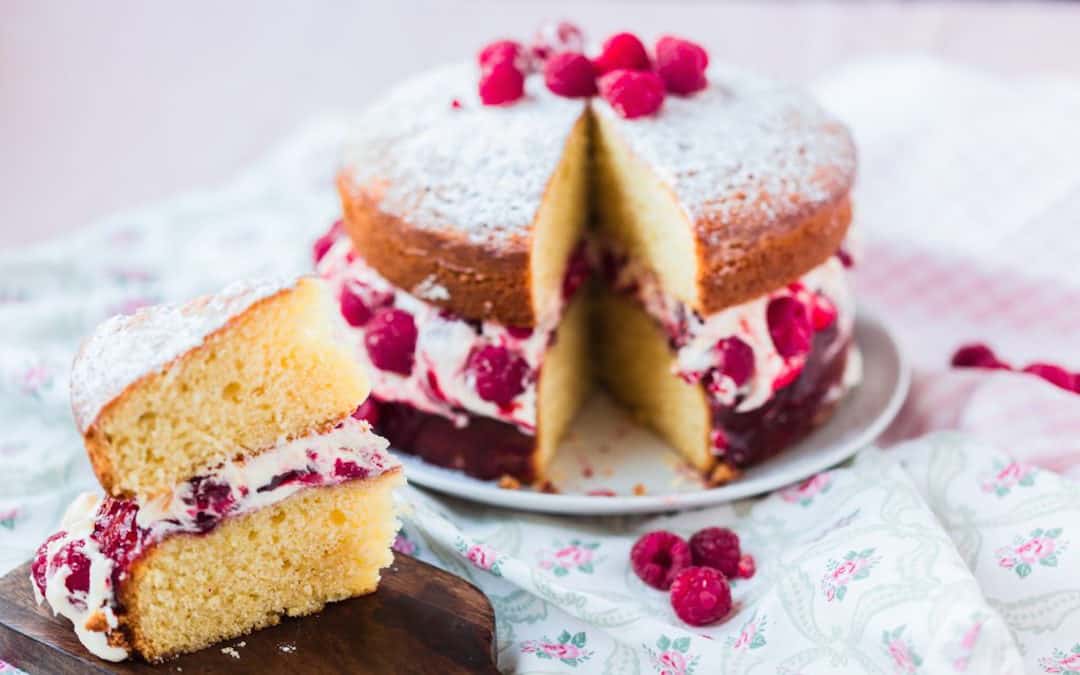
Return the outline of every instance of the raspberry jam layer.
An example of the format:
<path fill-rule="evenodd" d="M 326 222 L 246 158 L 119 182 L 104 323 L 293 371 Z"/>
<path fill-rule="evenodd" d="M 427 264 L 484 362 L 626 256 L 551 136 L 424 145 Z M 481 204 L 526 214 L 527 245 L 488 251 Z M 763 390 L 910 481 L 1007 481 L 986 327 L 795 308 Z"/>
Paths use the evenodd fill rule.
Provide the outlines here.
<path fill-rule="evenodd" d="M 279 502 L 307 487 L 326 487 L 380 475 L 400 465 L 387 452 L 388 442 L 373 433 L 368 423 L 350 417 L 332 430 L 283 443 L 256 456 L 224 463 L 175 487 L 171 492 L 148 500 L 124 499 L 83 494 L 68 508 L 59 531 L 41 545 L 30 570 L 37 602 L 47 600 L 54 612 L 70 619 L 81 642 L 95 655 L 114 662 L 128 657 L 127 641 L 117 619 L 123 610 L 117 599 L 117 588 L 127 580 L 132 566 L 149 548 L 176 534 L 206 534 L 226 520 Z"/>
<path fill-rule="evenodd" d="M 429 279 L 409 291 L 395 287 L 359 257 L 338 225 L 316 242 L 317 273 L 329 283 L 340 304 L 341 313 L 350 327 L 348 339 L 353 343 L 357 356 L 372 376 L 372 392 L 380 401 L 405 403 L 419 411 L 444 417 L 460 429 L 476 419 L 488 418 L 513 425 L 525 434 L 535 434 L 537 375 L 567 302 L 585 278 L 578 265 L 570 264 L 561 304 L 546 309 L 535 327 L 510 327 L 495 322 L 467 320 L 429 302 L 449 298 L 447 289 Z M 573 260 L 583 260 L 583 254 L 578 253 Z"/>
<path fill-rule="evenodd" d="M 434 465 L 456 469 L 482 480 L 492 480 L 507 475 L 529 484 L 536 478 L 533 456 L 536 441 L 535 436 L 522 432 L 517 426 L 491 418 L 470 416 L 466 425 L 460 426 L 443 416 L 424 412 L 406 403 L 376 401 L 370 398 L 359 413 L 369 419 L 381 435 L 385 436 L 396 449 L 415 455 Z"/>

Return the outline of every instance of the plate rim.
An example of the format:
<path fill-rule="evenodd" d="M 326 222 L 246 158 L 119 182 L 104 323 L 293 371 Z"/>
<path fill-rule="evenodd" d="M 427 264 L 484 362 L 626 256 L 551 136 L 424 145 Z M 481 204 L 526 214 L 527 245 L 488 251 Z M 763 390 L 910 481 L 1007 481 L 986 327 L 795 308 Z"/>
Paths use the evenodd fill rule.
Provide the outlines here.
<path fill-rule="evenodd" d="M 640 514 L 680 511 L 724 504 L 736 500 L 770 492 L 790 483 L 761 485 L 754 481 L 746 482 L 737 481 L 731 485 L 692 492 L 661 495 L 619 495 L 612 497 L 600 497 L 576 494 L 553 494 L 497 488 L 493 481 L 483 481 L 446 468 L 428 464 L 416 456 L 395 452 L 405 467 L 406 478 L 411 486 L 417 486 L 459 499 L 492 507 L 537 513 L 584 516 Z M 897 362 L 898 376 L 888 400 L 880 413 L 849 442 L 828 448 L 821 452 L 820 461 L 811 462 L 811 471 L 796 480 L 827 469 L 849 458 L 878 438 L 899 413 L 910 389 L 911 374 L 908 356 L 890 326 L 873 312 L 856 306 L 856 331 L 859 323 L 870 325 L 884 336 Z M 417 480 L 411 473 L 414 466 L 420 466 L 421 477 Z M 481 490 L 462 489 L 462 485 Z"/>

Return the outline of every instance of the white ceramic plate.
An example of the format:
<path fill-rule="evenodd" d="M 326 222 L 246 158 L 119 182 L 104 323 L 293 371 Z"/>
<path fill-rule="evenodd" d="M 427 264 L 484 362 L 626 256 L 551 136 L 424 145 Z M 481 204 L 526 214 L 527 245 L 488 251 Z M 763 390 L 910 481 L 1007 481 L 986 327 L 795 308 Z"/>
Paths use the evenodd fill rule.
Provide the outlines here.
<path fill-rule="evenodd" d="M 897 414 L 908 390 L 910 376 L 903 354 L 884 324 L 860 310 L 855 328 L 855 338 L 863 358 L 863 381 L 842 402 L 829 422 L 792 448 L 763 463 L 748 469 L 738 481 L 721 487 L 705 488 L 700 478 L 659 437 L 636 425 L 606 396 L 598 393 L 589 401 L 559 449 L 549 476 L 560 492 L 556 494 L 539 493 L 528 489 L 509 490 L 398 452 L 410 482 L 465 499 L 516 509 L 564 514 L 618 514 L 660 512 L 713 505 L 778 489 L 843 461 L 873 441 Z M 587 493 L 599 490 L 615 491 L 615 496 L 595 496 Z M 645 486 L 643 495 L 633 494 L 635 484 Z"/>

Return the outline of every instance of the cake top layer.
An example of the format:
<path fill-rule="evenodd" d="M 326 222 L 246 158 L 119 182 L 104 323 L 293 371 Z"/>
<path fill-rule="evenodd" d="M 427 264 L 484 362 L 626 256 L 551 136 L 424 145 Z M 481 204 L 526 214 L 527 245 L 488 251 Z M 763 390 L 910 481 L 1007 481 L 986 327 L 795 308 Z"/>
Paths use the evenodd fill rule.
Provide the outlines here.
<path fill-rule="evenodd" d="M 668 96 L 656 115 L 627 120 L 617 114 L 602 98 L 591 99 L 594 112 L 615 126 L 624 142 L 670 187 L 692 223 L 709 226 L 719 236 L 741 225 L 764 227 L 804 214 L 813 207 L 836 201 L 848 192 L 855 178 L 856 150 L 845 127 L 825 112 L 809 95 L 792 86 L 731 67 L 715 66 L 708 70 L 708 87 L 688 97 Z M 710 244 L 723 245 L 720 239 Z"/>
<path fill-rule="evenodd" d="M 470 62 L 437 68 L 406 81 L 361 116 L 346 152 L 346 169 L 357 186 L 372 194 L 382 211 L 408 221 L 412 227 L 454 231 L 473 244 L 501 247 L 527 235 L 548 183 L 559 162 L 570 131 L 585 109 L 585 100 L 558 97 L 547 90 L 541 77 L 526 78 L 526 98 L 510 106 L 494 107 L 482 105 L 477 95 L 478 67 Z"/>
<path fill-rule="evenodd" d="M 70 380 L 72 408 L 76 424 L 81 433 L 85 433 L 104 408 L 130 385 L 145 376 L 163 370 L 176 359 L 203 344 L 206 337 L 224 327 L 234 317 L 242 313 L 258 302 L 297 285 L 297 278 L 235 282 L 216 294 L 203 296 L 184 303 L 164 304 L 143 308 L 130 315 L 117 315 L 103 322 L 83 342 L 73 364 Z"/>

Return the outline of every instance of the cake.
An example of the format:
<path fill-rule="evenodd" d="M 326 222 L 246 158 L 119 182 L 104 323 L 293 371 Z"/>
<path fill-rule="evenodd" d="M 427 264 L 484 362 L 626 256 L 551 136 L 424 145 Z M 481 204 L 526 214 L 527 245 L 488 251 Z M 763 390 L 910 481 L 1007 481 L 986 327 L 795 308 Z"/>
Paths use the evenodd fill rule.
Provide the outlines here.
<path fill-rule="evenodd" d="M 33 562 L 31 578 L 36 597 L 67 618 L 88 650 L 106 660 L 121 660 L 134 653 L 154 662 L 279 622 L 281 617 L 318 612 L 326 603 L 375 591 L 381 570 L 393 560 L 390 546 L 397 529 L 392 490 L 403 482 L 400 466 L 387 452 L 388 443 L 352 414 L 370 391 L 365 372 L 352 356 L 337 308 L 321 280 L 308 279 L 234 284 L 220 293 L 180 305 L 161 305 L 106 321 L 85 341 L 72 368 L 71 393 L 75 419 L 106 495 L 84 494 L 69 507 L 58 532 L 43 542 Z"/>
<path fill-rule="evenodd" d="M 666 42 L 667 52 L 698 61 L 693 74 L 664 54 L 665 38 L 657 49 L 654 73 L 649 64 L 607 71 L 596 83 L 580 79 L 580 54 L 527 55 L 517 43 L 496 42 L 480 54 L 481 65 L 466 63 L 435 68 L 398 86 L 358 119 L 338 182 L 344 218 L 316 243 L 317 272 L 333 287 L 352 331 L 357 359 L 373 371 L 373 395 L 363 414 L 400 450 L 483 479 L 544 480 L 555 448 L 596 380 L 715 484 L 724 482 L 794 443 L 823 421 L 860 375 L 852 343 L 854 312 L 844 242 L 852 217 L 849 195 L 855 175 L 855 149 L 845 127 L 795 88 L 730 67 L 708 64 L 704 50 L 685 41 Z M 606 69 L 624 56 L 605 53 L 593 66 Z M 493 82 L 508 89 L 491 96 Z"/>

